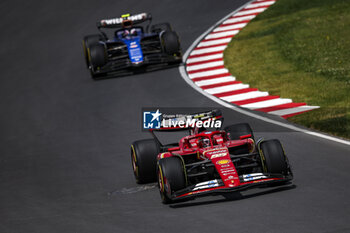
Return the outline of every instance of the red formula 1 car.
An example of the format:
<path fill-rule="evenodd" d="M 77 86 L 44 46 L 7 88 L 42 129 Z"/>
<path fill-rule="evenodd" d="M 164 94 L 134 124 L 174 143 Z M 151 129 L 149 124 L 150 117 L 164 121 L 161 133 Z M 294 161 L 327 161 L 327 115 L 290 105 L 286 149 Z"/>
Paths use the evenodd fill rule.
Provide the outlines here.
<path fill-rule="evenodd" d="M 243 190 L 263 186 L 285 184 L 292 180 L 293 175 L 287 158 L 279 140 L 255 141 L 251 127 L 246 123 L 225 126 L 224 130 L 217 129 L 211 130 L 196 127 L 185 129 L 190 131 L 189 135 L 182 138 L 177 143 L 162 145 L 155 134 L 154 130 L 150 130 L 155 139 L 150 139 L 135 141 L 131 146 L 131 152 L 132 166 L 137 183 L 144 183 L 158 181 L 160 193 L 163 203 L 170 203 L 177 200 L 193 198 L 199 196 L 210 195 Z M 221 112 L 214 110 L 208 112 L 191 115 L 198 120 L 221 120 Z M 158 131 L 164 131 L 184 130 L 178 128 L 162 128 Z"/>

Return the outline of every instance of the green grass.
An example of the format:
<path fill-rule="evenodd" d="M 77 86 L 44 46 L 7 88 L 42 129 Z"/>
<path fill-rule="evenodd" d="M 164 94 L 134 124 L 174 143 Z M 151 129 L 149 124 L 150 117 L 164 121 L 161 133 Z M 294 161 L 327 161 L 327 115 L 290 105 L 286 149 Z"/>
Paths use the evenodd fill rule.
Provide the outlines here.
<path fill-rule="evenodd" d="M 322 108 L 289 118 L 290 121 L 318 130 L 338 136 L 350 138 L 350 1 L 346 0 L 278 0 L 274 5 L 251 21 L 231 42 L 224 53 L 225 65 L 237 79 L 258 88 L 263 91 L 268 91 L 272 95 L 279 95 L 283 98 L 292 98 L 294 102 L 305 102 L 309 105 L 316 105 Z"/>

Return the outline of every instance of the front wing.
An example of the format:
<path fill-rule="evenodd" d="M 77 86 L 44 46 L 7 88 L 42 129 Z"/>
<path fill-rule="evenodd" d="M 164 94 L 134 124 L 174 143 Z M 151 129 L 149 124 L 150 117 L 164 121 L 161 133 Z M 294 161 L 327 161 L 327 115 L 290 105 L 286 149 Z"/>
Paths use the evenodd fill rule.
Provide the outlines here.
<path fill-rule="evenodd" d="M 213 185 L 217 187 L 212 187 L 200 189 L 196 189 L 196 185 L 188 187 L 182 190 L 175 192 L 171 195 L 170 199 L 174 201 L 195 198 L 195 197 L 221 194 L 230 192 L 243 191 L 249 189 L 266 186 L 271 185 L 279 185 L 288 184 L 293 178 L 292 174 L 287 176 L 268 174 L 263 174 L 268 178 L 259 179 L 250 181 L 242 182 L 238 186 L 232 187 L 225 187 L 221 182 L 221 186 L 219 181 L 216 186 L 214 182 Z"/>
<path fill-rule="evenodd" d="M 93 72 L 95 75 L 101 74 L 106 74 L 110 73 L 114 75 L 122 74 L 121 75 L 132 73 L 137 70 L 143 68 L 147 71 L 155 70 L 163 68 L 168 66 L 168 63 L 172 63 L 177 64 L 183 61 L 181 56 L 173 56 L 163 53 L 153 53 L 144 55 L 144 59 L 142 63 L 136 64 L 132 63 L 128 57 L 120 59 L 109 61 L 104 66 L 97 70 Z"/>

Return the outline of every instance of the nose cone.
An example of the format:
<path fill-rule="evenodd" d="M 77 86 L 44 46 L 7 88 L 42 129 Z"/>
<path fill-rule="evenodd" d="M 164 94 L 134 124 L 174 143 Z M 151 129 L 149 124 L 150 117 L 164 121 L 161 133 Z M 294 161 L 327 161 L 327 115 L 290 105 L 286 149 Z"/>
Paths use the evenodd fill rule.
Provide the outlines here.
<path fill-rule="evenodd" d="M 209 150 L 205 152 L 203 152 L 203 154 L 206 158 L 211 159 L 211 160 L 220 176 L 222 180 L 226 187 L 234 187 L 239 185 L 240 183 L 238 175 L 234 165 L 232 162 L 228 149 L 225 147 L 221 147 L 223 148 L 218 148 Z"/>

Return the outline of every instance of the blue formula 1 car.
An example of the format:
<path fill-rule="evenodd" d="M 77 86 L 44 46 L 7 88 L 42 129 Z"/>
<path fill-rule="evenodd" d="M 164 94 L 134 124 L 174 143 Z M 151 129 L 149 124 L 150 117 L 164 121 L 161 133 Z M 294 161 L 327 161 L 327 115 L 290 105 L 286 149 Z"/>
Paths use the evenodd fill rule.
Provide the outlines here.
<path fill-rule="evenodd" d="M 182 56 L 179 39 L 177 33 L 172 30 L 169 23 L 164 23 L 151 25 L 152 15 L 145 13 L 134 15 L 126 14 L 118 18 L 106 19 L 97 22 L 97 27 L 100 32 L 99 34 L 85 36 L 83 40 L 83 46 L 86 63 L 94 79 L 106 77 L 110 75 L 116 76 L 125 75 L 162 68 L 177 64 L 182 61 Z M 105 32 L 101 29 L 118 28 L 114 32 L 110 40 Z M 147 21 L 149 22 L 145 28 L 141 26 L 136 26 L 136 24 L 140 24 Z"/>

